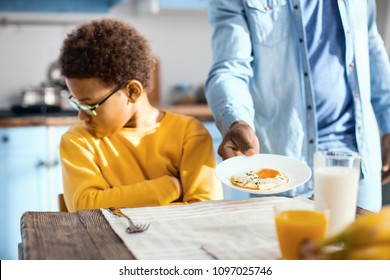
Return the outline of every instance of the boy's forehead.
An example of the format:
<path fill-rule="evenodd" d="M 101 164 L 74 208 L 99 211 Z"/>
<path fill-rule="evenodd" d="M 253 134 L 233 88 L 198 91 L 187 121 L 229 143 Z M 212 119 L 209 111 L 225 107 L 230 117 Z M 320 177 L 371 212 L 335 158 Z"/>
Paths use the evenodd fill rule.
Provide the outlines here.
<path fill-rule="evenodd" d="M 80 101 L 83 101 L 94 100 L 98 97 L 99 97 L 100 92 L 104 91 L 106 89 L 102 84 L 98 78 L 66 78 L 65 80 L 68 87 L 72 95 L 73 96 Z"/>
<path fill-rule="evenodd" d="M 66 78 L 65 80 L 68 86 L 72 88 L 83 89 L 101 89 L 106 88 L 98 78 Z"/>

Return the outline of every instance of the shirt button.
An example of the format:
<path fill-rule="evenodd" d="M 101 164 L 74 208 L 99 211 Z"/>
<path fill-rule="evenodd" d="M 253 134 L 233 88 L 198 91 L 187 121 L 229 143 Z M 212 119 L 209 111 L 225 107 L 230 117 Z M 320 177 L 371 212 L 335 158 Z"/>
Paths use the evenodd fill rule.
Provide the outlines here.
<path fill-rule="evenodd" d="M 354 96 L 357 98 L 361 95 L 357 92 L 354 92 Z"/>
<path fill-rule="evenodd" d="M 304 76 L 307 77 L 308 76 L 308 72 L 304 72 Z"/>
<path fill-rule="evenodd" d="M 312 106 L 311 105 L 307 105 L 307 109 L 310 110 L 312 109 Z"/>
<path fill-rule="evenodd" d="M 294 5 L 294 9 L 296 10 L 299 9 L 299 5 Z"/>
<path fill-rule="evenodd" d="M 303 42 L 303 38 L 299 38 L 299 42 L 302 43 Z"/>
<path fill-rule="evenodd" d="M 359 124 L 358 129 L 361 133 L 363 131 L 363 127 L 364 126 L 360 125 Z"/>
<path fill-rule="evenodd" d="M 349 65 L 350 68 L 354 68 L 355 66 L 355 65 L 352 61 Z"/>
<path fill-rule="evenodd" d="M 272 9 L 268 6 L 266 6 L 265 9 L 266 11 L 270 11 Z"/>
<path fill-rule="evenodd" d="M 309 141 L 309 144 L 313 144 L 314 142 L 313 138 L 312 140 L 311 138 Z"/>

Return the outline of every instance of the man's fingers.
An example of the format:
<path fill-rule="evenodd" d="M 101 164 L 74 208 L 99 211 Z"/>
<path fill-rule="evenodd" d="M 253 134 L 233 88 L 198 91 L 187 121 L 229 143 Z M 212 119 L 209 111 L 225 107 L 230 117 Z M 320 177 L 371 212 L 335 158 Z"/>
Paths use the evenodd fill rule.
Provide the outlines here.
<path fill-rule="evenodd" d="M 386 184 L 390 183 L 390 164 L 387 162 L 383 162 L 382 169 L 382 185 L 386 185 Z"/>
<path fill-rule="evenodd" d="M 257 154 L 255 149 L 251 148 L 245 151 L 244 152 L 245 155 L 247 156 L 251 156 L 255 154 Z"/>
<path fill-rule="evenodd" d="M 233 140 L 236 144 L 238 148 L 241 152 L 247 156 L 250 156 L 256 154 L 260 152 L 259 146 L 259 142 L 257 138 L 250 130 L 249 132 L 247 132 L 245 136 L 240 135 L 240 137 L 234 137 Z"/>
<path fill-rule="evenodd" d="M 390 134 L 384 134 L 382 137 L 382 184 L 383 185 L 390 183 Z"/>
<path fill-rule="evenodd" d="M 222 141 L 222 142 L 218 149 L 218 153 L 221 157 L 224 160 L 242 154 L 234 143 L 230 141 Z"/>
<path fill-rule="evenodd" d="M 382 179 L 382 186 L 386 185 L 390 183 L 390 176 L 387 177 Z"/>
<path fill-rule="evenodd" d="M 232 157 L 244 154 L 248 156 L 259 153 L 260 151 L 260 145 L 258 139 L 253 130 L 249 125 L 242 121 L 238 121 L 231 125 L 229 130 L 224 136 L 221 144 L 218 149 L 218 153 L 224 160 Z"/>

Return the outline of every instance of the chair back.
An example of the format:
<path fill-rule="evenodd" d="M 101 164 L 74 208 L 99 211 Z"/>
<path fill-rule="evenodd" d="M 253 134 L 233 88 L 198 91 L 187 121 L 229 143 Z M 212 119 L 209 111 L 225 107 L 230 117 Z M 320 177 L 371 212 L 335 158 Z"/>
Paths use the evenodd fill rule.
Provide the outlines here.
<path fill-rule="evenodd" d="M 59 194 L 58 197 L 59 211 L 62 212 L 68 212 L 68 211 L 65 201 L 64 196 L 63 194 Z"/>

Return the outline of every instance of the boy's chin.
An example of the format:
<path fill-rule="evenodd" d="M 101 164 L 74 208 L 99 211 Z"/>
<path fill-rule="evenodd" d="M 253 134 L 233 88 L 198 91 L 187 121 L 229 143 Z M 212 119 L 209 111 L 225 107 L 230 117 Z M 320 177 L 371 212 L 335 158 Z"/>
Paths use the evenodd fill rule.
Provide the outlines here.
<path fill-rule="evenodd" d="M 110 133 L 106 131 L 101 131 L 89 128 L 88 127 L 88 131 L 96 138 L 100 138 L 98 139 L 110 136 L 113 133 Z"/>

